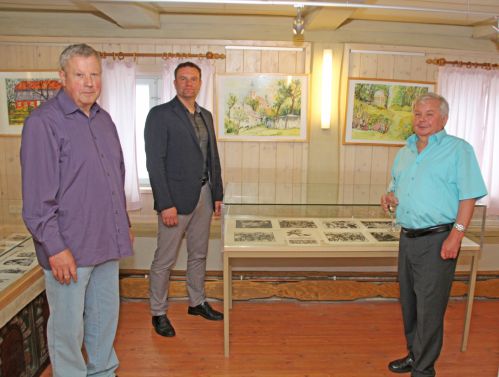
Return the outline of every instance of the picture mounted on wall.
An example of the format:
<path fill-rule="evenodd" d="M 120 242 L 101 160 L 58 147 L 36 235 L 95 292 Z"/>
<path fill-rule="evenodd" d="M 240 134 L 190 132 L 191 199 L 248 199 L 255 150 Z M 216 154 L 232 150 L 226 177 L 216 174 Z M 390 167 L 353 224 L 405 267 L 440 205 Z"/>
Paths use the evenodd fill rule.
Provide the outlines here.
<path fill-rule="evenodd" d="M 228 74 L 226 75 L 217 75 L 216 83 L 218 136 L 219 140 L 250 141 L 307 141 L 308 89 L 308 75 L 260 74 Z"/>
<path fill-rule="evenodd" d="M 56 94 L 61 87 L 57 72 L 0 72 L 0 133 L 9 134 L 17 134 L 21 133 L 24 121 L 31 111 Z"/>
<path fill-rule="evenodd" d="M 434 84 L 429 82 L 419 82 L 353 78 L 349 79 L 346 120 L 343 136 L 343 144 L 397 145 L 404 145 L 406 140 L 412 133 L 412 104 L 415 98 L 421 95 L 434 90 Z"/>

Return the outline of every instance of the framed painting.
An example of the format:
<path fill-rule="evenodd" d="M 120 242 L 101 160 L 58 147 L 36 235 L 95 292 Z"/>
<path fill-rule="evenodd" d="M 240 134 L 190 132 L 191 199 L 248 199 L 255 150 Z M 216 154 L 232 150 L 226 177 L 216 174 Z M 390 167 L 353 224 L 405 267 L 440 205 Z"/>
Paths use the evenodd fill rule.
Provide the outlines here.
<path fill-rule="evenodd" d="M 217 75 L 216 82 L 217 104 L 217 130 L 219 139 L 229 141 L 306 141 L 307 137 L 308 113 L 308 75 L 260 74 L 228 74 L 226 75 Z"/>
<path fill-rule="evenodd" d="M 413 133 L 412 126 L 412 103 L 418 96 L 434 90 L 434 83 L 428 82 L 421 82 L 350 78 L 348 86 L 347 111 L 343 137 L 343 144 L 399 145 L 404 145 L 407 138 Z"/>
<path fill-rule="evenodd" d="M 55 95 L 61 87 L 59 79 L 58 72 L 0 72 L 0 133 L 5 134 L 20 134 L 25 119 L 30 113 L 34 109 L 42 103 Z"/>

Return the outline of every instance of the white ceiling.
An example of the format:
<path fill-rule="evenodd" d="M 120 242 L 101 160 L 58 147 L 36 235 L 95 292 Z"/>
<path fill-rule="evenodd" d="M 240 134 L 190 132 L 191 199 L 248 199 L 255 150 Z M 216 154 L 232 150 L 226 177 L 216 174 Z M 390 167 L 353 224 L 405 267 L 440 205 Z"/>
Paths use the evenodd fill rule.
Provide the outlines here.
<path fill-rule="evenodd" d="M 469 26 L 474 28 L 473 35 L 477 38 L 497 38 L 497 32 L 493 28 L 498 26 L 499 0 L 379 0 L 360 0 L 318 1 L 304 0 L 299 2 L 304 5 L 302 13 L 305 18 L 305 30 L 335 30 L 352 20 L 393 21 L 411 23 Z M 292 3 L 298 2 L 281 0 L 271 1 L 259 1 L 260 4 L 231 4 L 227 1 L 218 1 L 201 0 L 197 2 L 192 0 L 175 2 L 156 0 L 142 1 L 118 0 L 0 0 L 0 11 L 39 11 L 55 13 L 62 12 L 87 13 L 116 24 L 125 29 L 152 29 L 160 27 L 160 15 L 188 14 L 205 15 L 283 16 L 293 18 L 296 14 L 296 10 Z"/>

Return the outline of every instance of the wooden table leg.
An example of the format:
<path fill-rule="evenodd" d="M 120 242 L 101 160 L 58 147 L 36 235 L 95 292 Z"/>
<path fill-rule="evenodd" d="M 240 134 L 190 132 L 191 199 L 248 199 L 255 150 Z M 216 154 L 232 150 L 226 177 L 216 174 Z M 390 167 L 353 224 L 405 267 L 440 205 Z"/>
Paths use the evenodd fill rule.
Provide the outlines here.
<path fill-rule="evenodd" d="M 465 319 L 464 327 L 461 346 L 461 352 L 465 352 L 467 350 L 467 346 L 470 328 L 470 324 L 473 304 L 476 281 L 478 266 L 478 253 L 475 253 L 472 257 L 470 274 L 469 279 L 469 285 L 467 301 Z"/>
<path fill-rule="evenodd" d="M 231 292 L 230 294 L 231 289 L 230 268 L 229 258 L 226 252 L 224 252 L 223 259 L 223 276 L 224 298 L 223 308 L 224 316 L 224 356 L 229 358 L 229 328 L 230 310 Z"/>

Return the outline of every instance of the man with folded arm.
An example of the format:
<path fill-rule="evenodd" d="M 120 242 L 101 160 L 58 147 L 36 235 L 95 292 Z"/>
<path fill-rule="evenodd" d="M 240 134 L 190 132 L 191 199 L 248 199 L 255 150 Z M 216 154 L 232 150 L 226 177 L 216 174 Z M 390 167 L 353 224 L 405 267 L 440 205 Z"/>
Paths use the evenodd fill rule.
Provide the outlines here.
<path fill-rule="evenodd" d="M 396 211 L 397 221 L 401 226 L 398 267 L 400 297 L 408 355 L 388 363 L 389 370 L 396 373 L 411 373 L 411 377 L 435 376 L 435 364 L 443 345 L 443 323 L 462 239 L 473 214 L 475 201 L 488 194 L 472 147 L 466 141 L 447 134 L 444 127 L 448 119 L 449 106 L 444 98 L 434 93 L 428 93 L 416 99 L 413 105 L 413 135 L 408 138 L 407 143 L 397 154 L 392 169 L 392 179 L 387 193 L 381 197 L 381 205 L 385 211 Z"/>

